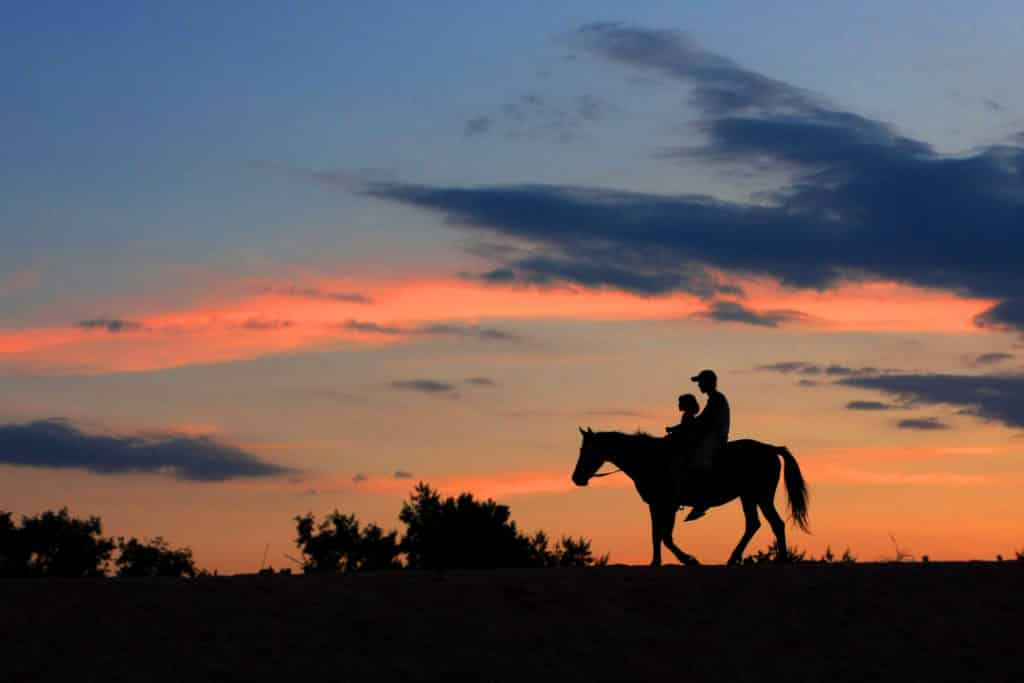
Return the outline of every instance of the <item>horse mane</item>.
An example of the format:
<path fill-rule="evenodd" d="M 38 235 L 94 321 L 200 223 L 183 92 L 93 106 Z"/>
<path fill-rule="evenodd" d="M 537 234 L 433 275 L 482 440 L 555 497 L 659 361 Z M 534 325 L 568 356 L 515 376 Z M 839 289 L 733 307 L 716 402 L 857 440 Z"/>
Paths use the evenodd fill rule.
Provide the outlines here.
<path fill-rule="evenodd" d="M 627 433 L 615 431 L 604 432 L 598 433 L 616 439 L 626 439 L 637 442 L 642 446 L 652 448 L 658 447 L 664 443 L 664 438 L 654 436 L 642 430 L 638 430 L 633 433 Z"/>

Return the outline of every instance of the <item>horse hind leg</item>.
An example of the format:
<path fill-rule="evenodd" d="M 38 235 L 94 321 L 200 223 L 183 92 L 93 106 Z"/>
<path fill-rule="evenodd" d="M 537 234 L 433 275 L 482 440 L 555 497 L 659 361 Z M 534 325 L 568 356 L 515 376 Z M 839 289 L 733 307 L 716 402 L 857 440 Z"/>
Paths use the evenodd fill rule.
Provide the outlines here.
<path fill-rule="evenodd" d="M 676 519 L 677 507 L 674 502 L 665 507 L 662 540 L 667 548 L 668 548 L 682 565 L 699 565 L 700 563 L 697 558 L 681 550 L 675 543 L 673 537 L 674 526 Z"/>
<path fill-rule="evenodd" d="M 779 562 L 785 562 L 789 560 L 789 554 L 785 532 L 785 522 L 778 513 L 771 498 L 759 503 L 761 511 L 768 522 L 776 538 L 776 560 Z"/>
<path fill-rule="evenodd" d="M 742 505 L 746 524 L 744 533 L 736 547 L 730 556 L 727 564 L 731 565 L 740 564 L 743 552 L 746 548 L 749 542 L 761 525 L 758 515 L 756 501 L 746 498 L 742 498 Z"/>

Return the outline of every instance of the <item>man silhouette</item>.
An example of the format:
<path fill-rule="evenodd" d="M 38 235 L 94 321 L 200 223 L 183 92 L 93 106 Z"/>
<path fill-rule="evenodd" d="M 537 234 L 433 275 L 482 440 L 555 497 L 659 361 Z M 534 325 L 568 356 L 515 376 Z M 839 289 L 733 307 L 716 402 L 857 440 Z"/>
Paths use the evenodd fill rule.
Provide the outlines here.
<path fill-rule="evenodd" d="M 712 370 L 704 369 L 690 379 L 697 382 L 701 392 L 708 396 L 703 411 L 695 418 L 694 434 L 697 445 L 694 460 L 694 468 L 701 480 L 701 487 L 706 493 L 698 493 L 698 499 L 685 521 L 692 521 L 703 516 L 709 506 L 706 490 L 712 485 L 711 474 L 715 455 L 727 445 L 730 423 L 730 411 L 727 399 L 717 388 L 717 376 Z"/>

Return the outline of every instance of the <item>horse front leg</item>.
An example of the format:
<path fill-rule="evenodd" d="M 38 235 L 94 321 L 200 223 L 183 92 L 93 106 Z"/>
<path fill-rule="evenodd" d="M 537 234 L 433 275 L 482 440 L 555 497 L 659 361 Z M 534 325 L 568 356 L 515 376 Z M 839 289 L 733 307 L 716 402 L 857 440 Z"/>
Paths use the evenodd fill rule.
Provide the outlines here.
<path fill-rule="evenodd" d="M 662 535 L 660 527 L 660 517 L 654 504 L 649 504 L 651 523 L 652 549 L 652 559 L 650 564 L 654 567 L 661 566 L 662 562 L 661 557 L 661 541 Z"/>
<path fill-rule="evenodd" d="M 680 563 L 684 565 L 699 565 L 697 558 L 683 551 L 674 543 L 673 534 L 677 511 L 677 507 L 673 504 L 664 508 L 664 521 L 662 525 L 663 535 L 662 539 L 667 548 L 672 552 Z"/>

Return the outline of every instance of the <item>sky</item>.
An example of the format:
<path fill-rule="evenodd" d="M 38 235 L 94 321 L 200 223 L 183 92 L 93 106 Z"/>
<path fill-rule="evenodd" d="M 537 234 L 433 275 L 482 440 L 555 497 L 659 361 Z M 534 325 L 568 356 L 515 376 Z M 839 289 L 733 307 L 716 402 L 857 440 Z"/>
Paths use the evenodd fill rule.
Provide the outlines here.
<path fill-rule="evenodd" d="M 418 480 L 452 496 L 465 490 L 509 505 L 520 529 L 586 537 L 614 562 L 643 563 L 650 557 L 647 509 L 621 475 L 578 489 L 568 479 L 581 447 L 578 427 L 662 434 L 697 370 L 713 368 L 732 407 L 732 436 L 789 446 L 809 482 L 811 536 L 792 531 L 790 542 L 817 555 L 829 546 L 871 561 L 906 553 L 938 559 L 991 559 L 1023 547 L 1024 409 L 1024 93 L 1015 85 L 1024 54 L 1024 13 L 1016 2 L 778 3 L 562 2 L 308 3 L 301 11 L 276 3 L 185 2 L 161 9 L 120 2 L 34 3 L 9 11 L 0 29 L 0 187 L 0 509 L 28 515 L 67 505 L 74 515 L 100 515 L 108 535 L 155 536 L 193 548 L 198 565 L 230 574 L 291 563 L 297 515 L 339 510 L 390 529 Z M 736 502 L 675 530 L 678 544 L 705 562 L 723 562 L 743 531 Z M 749 548 L 771 542 L 765 526 Z"/>

